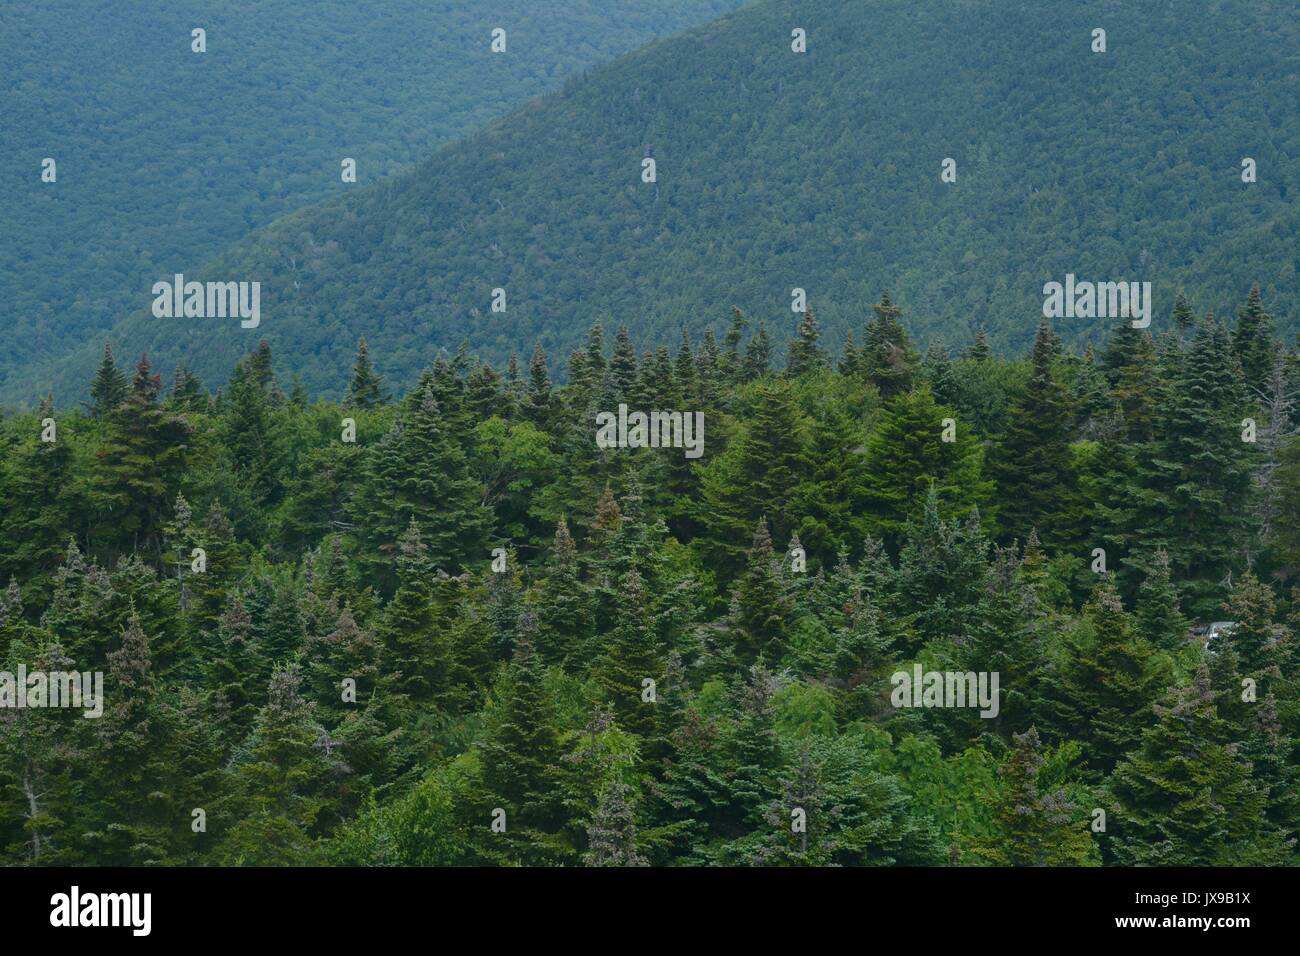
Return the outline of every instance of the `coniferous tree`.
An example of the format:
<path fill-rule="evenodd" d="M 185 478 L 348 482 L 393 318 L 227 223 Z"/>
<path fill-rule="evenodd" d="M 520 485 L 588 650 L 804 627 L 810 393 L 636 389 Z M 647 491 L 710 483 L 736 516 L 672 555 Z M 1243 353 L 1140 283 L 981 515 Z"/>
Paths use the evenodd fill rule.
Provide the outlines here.
<path fill-rule="evenodd" d="M 489 832 L 489 817 L 485 814 L 482 825 L 487 834 L 483 838 L 484 854 L 490 859 L 533 866 L 555 860 L 555 850 L 548 835 L 558 830 L 562 822 L 557 787 L 561 752 L 554 703 L 544 679 L 543 666 L 534 646 L 535 623 L 525 611 L 511 661 L 501 677 L 487 738 L 480 748 L 483 763 L 484 807 L 488 815 L 498 808 L 505 811 L 505 833 Z"/>
<path fill-rule="evenodd" d="M 711 462 L 701 477 L 703 506 L 699 518 L 707 533 L 707 546 L 729 570 L 736 570 L 756 522 L 765 515 L 772 532 L 782 540 L 797 528 L 805 509 L 798 490 L 813 470 L 808 451 L 807 422 L 796 403 L 789 385 L 780 379 L 758 385 L 755 406 L 742 431 L 723 455 Z"/>
<path fill-rule="evenodd" d="M 110 344 L 105 342 L 103 358 L 90 388 L 91 401 L 85 405 L 93 418 L 102 418 L 126 400 L 129 390 L 125 375 L 116 365 Z"/>
<path fill-rule="evenodd" d="M 374 371 L 365 338 L 359 338 L 349 389 L 344 401 L 347 406 L 365 409 L 371 409 L 388 402 L 390 398 L 382 380 Z"/>
<path fill-rule="evenodd" d="M 1246 304 L 1238 310 L 1238 321 L 1232 335 L 1232 350 L 1240 364 L 1244 383 L 1252 393 L 1264 387 L 1273 366 L 1275 351 L 1273 320 L 1262 307 L 1259 285 L 1255 284 L 1250 290 Z"/>
<path fill-rule="evenodd" d="M 724 371 L 731 380 L 738 380 L 741 373 L 743 364 L 740 346 L 743 340 L 744 333 L 749 324 L 748 320 L 740 309 L 733 305 L 728 330 L 723 340 L 722 367 Z"/>
<path fill-rule="evenodd" d="M 937 405 L 927 385 L 899 395 L 889 403 L 867 442 L 864 489 L 867 508 L 867 526 L 872 533 L 883 537 L 891 544 L 896 544 L 908 521 L 920 515 L 925 500 L 932 488 L 945 512 L 963 518 L 989 499 L 992 485 L 982 478 L 983 451 L 974 435 L 958 421 L 949 426 L 947 410 Z"/>
<path fill-rule="evenodd" d="M 730 766 L 730 799 L 732 812 L 739 824 L 751 829 L 763 825 L 766 810 L 775 796 L 784 762 L 776 729 L 776 707 L 774 698 L 781 685 L 772 671 L 759 662 L 748 668 L 743 680 L 736 689 L 738 716 L 728 755 Z"/>
<path fill-rule="evenodd" d="M 1134 623 L 1139 635 L 1154 647 L 1162 650 L 1175 651 L 1185 643 L 1189 623 L 1181 612 L 1178 593 L 1172 582 L 1168 554 L 1161 549 L 1154 554 L 1147 576 L 1139 590 L 1134 611 Z"/>
<path fill-rule="evenodd" d="M 1136 460 L 1141 508 L 1134 514 L 1133 551 L 1127 558 L 1134 567 L 1145 567 L 1154 551 L 1164 547 L 1190 601 L 1188 607 L 1197 615 L 1212 613 L 1219 603 L 1218 586 L 1243 550 L 1242 532 L 1250 479 L 1249 446 L 1241 441 L 1241 397 L 1226 332 L 1210 317 L 1198 327 L 1192 345 L 1160 400 L 1156 421 L 1157 438 L 1151 451 Z"/>
<path fill-rule="evenodd" d="M 80 489 L 74 473 L 72 447 L 66 432 L 49 442 L 43 441 L 44 423 L 56 415 L 48 397 L 39 406 L 35 425 L 27 437 L 9 452 L 11 457 L 0 484 L 5 503 L 0 512 L 0 571 L 37 578 L 38 597 L 42 602 L 49 597 L 46 576 L 55 572 L 65 554 L 68 530 L 76 525 L 73 517 L 81 510 Z"/>
<path fill-rule="evenodd" d="M 921 369 L 924 380 L 928 383 L 936 402 L 941 405 L 950 406 L 955 404 L 959 397 L 959 384 L 946 347 L 940 342 L 935 341 L 929 346 L 922 361 Z"/>
<path fill-rule="evenodd" d="M 160 379 L 154 374 L 146 356 L 140 358 L 128 397 L 108 415 L 108 432 L 102 447 L 96 453 L 98 463 L 90 500 L 102 520 L 95 539 L 121 550 L 135 549 L 160 554 L 162 524 L 177 491 L 188 460 L 191 425 L 183 418 L 159 405 Z"/>
<path fill-rule="evenodd" d="M 1194 312 L 1184 294 L 1181 288 L 1176 295 L 1172 318 L 1179 343 L 1187 340 L 1195 324 L 1195 317 Z"/>
<path fill-rule="evenodd" d="M 621 781 L 614 781 L 602 791 L 596 813 L 587 829 L 588 851 L 582 859 L 587 866 L 616 866 L 633 867 L 646 866 L 647 862 L 638 850 L 634 803 L 631 788 Z"/>
<path fill-rule="evenodd" d="M 539 342 L 535 347 L 529 366 L 529 375 L 526 396 L 525 413 L 528 419 L 545 432 L 552 427 L 554 414 L 552 389 L 545 352 Z"/>
<path fill-rule="evenodd" d="M 1044 762 L 1041 743 L 1036 729 L 1031 727 L 1027 732 L 1013 735 L 1014 745 L 999 771 L 1000 790 L 993 801 L 998 830 L 997 837 L 975 842 L 975 854 L 992 865 L 1011 866 L 1060 866 L 1097 864 L 1097 853 L 1086 828 L 1080 821 L 1080 809 L 1062 788 L 1045 794 L 1040 789 L 1039 778 Z"/>
<path fill-rule="evenodd" d="M 689 332 L 683 328 L 681 340 L 673 368 L 673 378 L 679 403 L 686 406 L 695 407 L 699 400 L 699 384 L 697 377 L 696 361 L 692 350 Z"/>
<path fill-rule="evenodd" d="M 874 316 L 866 325 L 860 363 L 866 381 L 876 386 L 882 398 L 888 399 L 911 388 L 917 362 L 913 346 L 900 320 L 902 312 L 886 290 L 878 304 L 872 306 Z"/>
<path fill-rule="evenodd" d="M 175 368 L 172 386 L 168 400 L 174 407 L 186 412 L 199 412 L 207 410 L 209 403 L 209 397 L 201 379 L 182 363 Z"/>
<path fill-rule="evenodd" d="M 788 620 L 792 612 L 788 599 L 782 594 L 781 577 L 779 570 L 780 559 L 775 555 L 770 534 L 765 519 L 760 518 L 749 553 L 747 567 L 738 580 L 731 601 L 730 622 L 737 661 L 749 663 L 761 658 L 771 667 L 778 665 L 785 654 Z"/>
<path fill-rule="evenodd" d="M 986 333 L 982 326 L 976 329 L 972 344 L 964 351 L 963 358 L 977 363 L 987 361 L 991 356 L 991 351 L 988 345 Z"/>
<path fill-rule="evenodd" d="M 341 755 L 316 717 L 316 705 L 301 695 L 302 680 L 296 664 L 275 671 L 269 683 L 266 704 L 259 710 L 250 739 L 233 758 L 235 796 L 222 855 L 229 864 L 280 865 L 303 859 L 311 841 L 333 823 L 336 797 L 335 779 L 342 768 Z"/>
<path fill-rule="evenodd" d="M 1007 536 L 1024 541 L 1033 529 L 1049 550 L 1073 542 L 1077 531 L 1069 526 L 1070 508 L 1076 485 L 1070 459 L 1070 413 L 1066 392 L 1054 376 L 1053 367 L 1056 349 L 1050 327 L 1045 319 L 1040 324 L 1031 355 L 1032 373 L 1027 386 L 1014 402 L 1009 429 L 1001 445 L 994 470 L 997 480 L 1000 504 L 999 521 Z"/>
<path fill-rule="evenodd" d="M 628 401 L 636 384 L 638 372 L 638 361 L 626 325 L 620 325 L 616 333 L 614 349 L 608 368 L 608 378 L 610 393 L 609 399 L 604 403 L 607 407 L 616 408 L 619 403 Z"/>
<path fill-rule="evenodd" d="M 1063 669 L 1060 705 L 1066 714 L 1060 728 L 1061 735 L 1074 737 L 1084 742 L 1090 765 L 1107 773 L 1134 748 L 1144 729 L 1155 721 L 1153 707 L 1169 685 L 1171 676 L 1167 662 L 1156 656 L 1154 647 L 1135 631 L 1132 619 L 1124 610 L 1113 583 L 1107 578 L 1098 586 L 1089 605 L 1084 610 L 1085 633 L 1071 641 Z"/>
<path fill-rule="evenodd" d="M 384 568 L 397 556 L 400 539 L 414 519 L 433 566 L 451 570 L 463 566 L 471 554 L 480 554 L 490 519 L 482 503 L 482 489 L 469 473 L 464 454 L 445 425 L 431 387 L 427 384 L 420 395 L 404 409 L 402 416 L 374 450 L 351 507 L 359 537 L 369 545 L 369 561 Z"/>
<path fill-rule="evenodd" d="M 788 352 L 787 373 L 791 378 L 797 378 L 828 366 L 829 360 L 817 343 L 819 336 L 819 329 L 811 307 L 805 309 L 796 330 L 795 338 L 791 341 Z"/>
<path fill-rule="evenodd" d="M 651 744 L 657 733 L 657 688 L 663 677 L 663 664 L 651 624 L 648 599 L 641 575 L 634 568 L 624 576 L 619 585 L 621 607 L 612 631 L 605 638 L 606 645 L 603 654 L 592 666 L 592 676 L 602 703 L 610 708 L 620 726 Z"/>
<path fill-rule="evenodd" d="M 549 570 L 539 587 L 536 602 L 539 629 L 537 646 L 543 657 L 569 669 L 581 663 L 580 652 L 591 638 L 594 622 L 594 604 L 590 586 L 581 578 L 576 549 L 566 521 L 562 518 L 556 529 Z"/>
<path fill-rule="evenodd" d="M 747 345 L 744 359 L 740 367 L 740 377 L 742 381 L 751 381 L 766 375 L 770 372 L 771 356 L 771 345 L 764 321 L 760 320 L 758 329 Z"/>
<path fill-rule="evenodd" d="M 1228 739 L 1228 727 L 1216 710 L 1208 672 L 1202 667 L 1189 686 L 1172 691 L 1165 703 L 1156 706 L 1157 722 L 1144 733 L 1140 745 L 1116 769 L 1110 785 L 1117 804 L 1112 815 L 1118 821 L 1109 840 L 1116 859 L 1122 865 L 1179 865 L 1183 866 L 1276 865 L 1286 859 L 1289 850 L 1283 833 L 1266 815 L 1268 792 L 1252 779 L 1251 768 Z"/>

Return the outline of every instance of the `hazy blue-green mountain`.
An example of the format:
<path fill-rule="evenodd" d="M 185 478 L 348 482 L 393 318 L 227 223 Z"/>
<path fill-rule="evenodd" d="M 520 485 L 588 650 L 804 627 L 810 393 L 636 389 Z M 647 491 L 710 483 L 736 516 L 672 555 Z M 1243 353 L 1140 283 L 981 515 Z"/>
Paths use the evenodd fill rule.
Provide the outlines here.
<path fill-rule="evenodd" d="M 305 204 L 343 192 L 340 164 L 344 156 L 357 159 L 359 185 L 401 170 L 439 146 L 600 61 L 738 6 L 741 0 L 391 0 L 357 3 L 340 0 L 130 0 L 50 0 L 0 6 L 0 326 L 9 331 L 0 342 L 0 385 L 25 394 L 35 360 L 54 359 L 134 309 L 156 274 L 196 267 L 254 228 Z M 46 156 L 57 160 L 57 183 L 41 183 L 41 162 Z M 491 30 L 506 29 L 506 54 L 490 52 Z M 207 53 L 192 52 L 191 29 L 206 30 Z"/>
<path fill-rule="evenodd" d="M 1300 187 L 1300 19 L 1284 0 L 1136 3 L 1065 0 L 829 0 L 820 4 L 762 1 L 595 69 L 467 138 L 449 144 L 408 175 L 289 216 L 242 241 L 197 275 L 197 262 L 156 261 L 158 275 L 262 282 L 262 325 L 245 331 L 233 320 L 153 319 L 142 280 L 136 312 L 112 332 L 122 351 L 148 350 L 166 366 L 183 356 L 211 380 L 264 337 L 282 365 L 315 389 L 338 389 L 361 334 L 389 380 L 405 384 L 438 344 L 453 349 L 462 338 L 497 360 L 540 339 L 557 366 L 596 318 L 629 325 L 639 342 L 671 340 L 677 329 L 723 322 L 734 303 L 784 337 L 793 329 L 790 289 L 804 287 L 830 344 L 858 327 L 883 288 L 891 288 L 918 338 L 960 342 L 982 322 L 995 346 L 1022 348 L 1041 314 L 1044 282 L 1065 279 L 1152 281 L 1157 322 L 1167 321 L 1176 289 L 1184 286 L 1197 310 L 1229 311 L 1256 280 L 1281 328 L 1297 319 L 1297 191 Z M 102 344 L 92 341 L 75 359 L 34 369 L 22 381 L 24 399 L 53 382 L 61 390 L 85 388 Z M 1104 320 L 1063 320 L 1058 331 L 1072 341 L 1100 333 Z M 489 310 L 493 288 L 507 289 L 507 312 Z M 1244 157 L 1257 161 L 1258 182 L 1241 181 Z M 642 183 L 642 159 L 657 162 L 657 183 Z M 807 30 L 807 53 L 791 51 L 794 28 Z M 941 182 L 943 159 L 956 159 L 957 182 Z M 1106 53 L 1092 52 L 1094 28 L 1106 30 Z M 181 185 L 159 203 L 183 202 Z"/>

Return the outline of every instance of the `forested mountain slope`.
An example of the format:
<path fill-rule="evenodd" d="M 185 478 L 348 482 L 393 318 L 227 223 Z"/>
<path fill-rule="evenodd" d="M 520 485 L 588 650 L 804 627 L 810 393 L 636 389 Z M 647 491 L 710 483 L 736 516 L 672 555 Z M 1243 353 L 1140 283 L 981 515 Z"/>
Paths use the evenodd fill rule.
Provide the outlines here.
<path fill-rule="evenodd" d="M 229 0 L 225 2 L 134 0 L 129 3 L 52 0 L 36 4 L 4 4 L 0 16 L 0 325 L 17 332 L 0 339 L 0 387 L 29 398 L 33 362 L 57 359 L 138 307 L 150 284 L 162 275 L 197 267 L 254 228 L 312 202 L 358 187 L 341 183 L 341 159 L 356 158 L 359 184 L 371 183 L 428 156 L 431 150 L 599 62 L 739 6 L 740 0 L 392 0 L 380 4 L 319 0 Z M 506 29 L 507 53 L 490 53 L 491 30 Z M 41 163 L 55 158 L 57 182 L 41 182 Z M 193 28 L 206 30 L 206 53 L 191 51 Z"/>
<path fill-rule="evenodd" d="M 565 356 L 595 317 L 629 324 L 637 347 L 725 321 L 733 303 L 770 323 L 779 342 L 792 331 L 791 288 L 805 288 L 831 345 L 857 326 L 883 287 L 907 308 L 917 338 L 958 340 L 983 323 L 995 348 L 1024 348 L 1041 313 L 1044 282 L 1065 279 L 1152 281 L 1155 317 L 1167 320 L 1177 288 L 1221 315 L 1235 304 L 1222 293 L 1259 283 L 1283 331 L 1295 325 L 1300 130 L 1290 121 L 1300 88 L 1300 26 L 1289 3 L 940 2 L 834 0 L 810 8 L 784 0 L 767 0 L 599 68 L 465 140 L 450 144 L 409 176 L 282 219 L 241 243 L 206 270 L 205 277 L 262 281 L 262 323 L 254 333 L 227 321 L 153 319 L 142 284 L 137 314 L 113 333 L 122 353 L 188 359 L 215 377 L 262 339 L 312 388 L 337 391 L 359 334 L 368 337 L 394 383 L 409 384 L 430 344 L 454 349 L 463 337 L 494 362 L 539 338 L 551 355 Z M 94 343 L 73 363 L 30 379 L 27 399 L 50 383 L 77 390 L 87 381 L 103 343 Z M 1106 321 L 1075 319 L 1058 323 L 1067 342 L 1105 333 Z M 807 53 L 791 51 L 791 30 L 807 29 Z M 1258 181 L 1242 182 L 1242 158 L 1256 160 Z M 943 159 L 956 159 L 957 182 L 941 182 Z M 506 313 L 489 311 L 495 288 L 506 289 Z M 641 181 L 644 157 L 656 159 L 656 183 Z M 1107 30 L 1107 52 L 1091 51 L 1097 27 Z"/>

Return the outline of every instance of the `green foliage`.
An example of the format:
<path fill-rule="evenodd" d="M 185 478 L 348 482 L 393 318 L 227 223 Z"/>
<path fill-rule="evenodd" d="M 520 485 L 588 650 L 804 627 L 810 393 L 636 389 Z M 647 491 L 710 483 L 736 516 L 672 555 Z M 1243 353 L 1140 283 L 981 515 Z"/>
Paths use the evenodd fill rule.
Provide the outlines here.
<path fill-rule="evenodd" d="M 0 342 L 0 394 L 33 401 L 32 382 L 61 378 L 63 359 L 83 343 L 90 363 L 60 384 L 77 381 L 78 398 L 101 354 L 106 316 L 139 310 L 152 283 L 182 271 L 189 278 L 202 264 L 248 233 L 302 208 L 407 172 L 435 149 L 510 112 L 529 99 L 561 88 L 566 79 L 651 41 L 732 11 L 741 0 L 393 0 L 380 9 L 364 9 L 344 0 L 232 0 L 215 9 L 193 0 L 139 0 L 107 16 L 90 15 L 74 0 L 55 0 L 29 12 L 22 29 L 0 32 L 0 58 L 10 75 L 43 78 L 12 87 L 5 114 L 6 152 L 36 157 L 4 172 L 6 230 L 0 233 L 0 318 L 9 329 L 21 320 L 25 333 Z M 195 346 L 190 365 L 205 376 L 224 378 L 234 360 L 213 366 L 208 344 Z M 490 30 L 498 24 L 508 31 L 508 55 L 492 54 Z M 57 183 L 40 183 L 40 156 L 57 159 Z M 155 353 L 171 331 L 148 343 L 132 343 L 118 354 Z M 198 24 L 207 30 L 207 53 L 191 53 L 191 30 Z M 359 331 L 333 318 L 327 323 L 354 346 Z M 356 159 L 357 184 L 341 181 L 342 159 Z M 398 353 L 366 329 L 363 333 L 392 360 Z M 307 384 L 318 387 L 311 369 L 302 367 Z M 401 358 L 392 372 L 414 372 Z"/>
<path fill-rule="evenodd" d="M 1272 472 L 1239 441 L 1233 341 L 1208 321 L 1188 341 L 1165 335 L 1150 362 L 1145 337 L 1119 332 L 1102 366 L 1071 355 L 1043 333 L 1029 361 L 932 355 L 879 397 L 884 371 L 834 370 L 813 358 L 795 374 L 745 372 L 746 326 L 726 343 L 687 339 L 638 359 L 627 337 L 593 329 L 570 383 L 556 387 L 540 360 L 529 375 L 499 373 L 467 354 L 438 358 L 396 404 L 338 403 L 280 391 L 268 346 L 243 359 L 218 397 L 160 398 L 161 381 L 146 362 L 116 407 L 0 417 L 0 566 L 11 578 L 0 596 L 0 668 L 103 670 L 108 703 L 98 723 L 67 709 L 0 709 L 0 861 L 13 864 L 682 865 L 1050 865 L 1290 863 L 1300 826 L 1295 753 L 1300 726 L 1294 575 L 1287 536 L 1261 533 L 1261 476 L 1273 476 L 1279 517 L 1299 511 L 1287 455 Z M 593 410 L 612 397 L 705 412 L 705 457 L 689 461 L 675 448 L 595 448 Z M 890 691 L 917 666 L 945 677 L 999 676 L 996 715 L 970 706 L 900 706 Z M 1055 441 L 1053 456 L 1023 454 L 992 488 L 982 472 L 984 447 L 1035 444 Z M 1112 572 L 1096 580 L 1083 545 L 1111 548 Z M 1033 475 L 1052 473 L 1069 495 L 1032 498 Z M 1205 647 L 1191 627 L 1218 618 L 1234 622 Z M 1049 428 L 1017 420 L 1049 405 L 1061 414 Z M 1033 521 L 1024 539 L 996 516 Z M 57 440 L 42 442 L 42 418 L 57 420 Z M 943 442 L 944 417 L 957 418 L 954 442 Z M 191 829 L 193 808 L 206 810 L 207 829 Z"/>
<path fill-rule="evenodd" d="M 808 289 L 820 329 L 819 347 L 836 356 L 850 330 L 876 370 L 906 385 L 914 359 L 892 338 L 863 342 L 864 319 L 884 288 L 912 319 L 908 332 L 919 343 L 983 334 L 997 353 L 1027 349 L 1048 279 L 1150 277 L 1156 309 L 1165 315 L 1177 291 L 1224 316 L 1256 281 L 1281 331 L 1297 328 L 1296 208 L 1288 186 L 1300 180 L 1300 127 L 1279 121 L 1270 104 L 1292 102 L 1290 51 L 1300 45 L 1300 29 L 1285 4 L 1255 0 L 1230 18 L 1212 4 L 1134 9 L 1123 16 L 1124 53 L 1098 56 L 1062 37 L 1088 36 L 1096 16 L 1071 0 L 1043 0 L 1029 17 L 1016 5 L 833 1 L 820 4 L 807 55 L 791 55 L 787 37 L 803 11 L 797 0 L 768 0 L 601 66 L 493 123 L 481 123 L 565 74 L 636 38 L 698 22 L 736 3 L 625 3 L 598 29 L 594 1 L 505 4 L 500 20 L 513 26 L 509 56 L 489 56 L 479 8 L 446 2 L 433 12 L 407 0 L 380 22 L 335 1 L 326 16 L 230 10 L 205 59 L 184 54 L 183 39 L 119 25 L 123 44 L 69 43 L 156 65 L 167 92 L 133 91 L 127 102 L 148 101 L 140 126 L 154 135 L 159 102 L 177 116 L 208 115 L 204 128 L 160 135 L 176 165 L 164 188 L 192 195 L 208 154 L 232 157 L 216 169 L 230 188 L 178 223 L 171 204 L 140 193 L 157 230 L 183 231 L 187 242 L 161 253 L 148 282 L 184 268 L 187 278 L 256 277 L 262 284 L 263 333 L 314 392 L 342 396 L 358 335 L 364 335 L 389 382 L 406 389 L 417 379 L 427 345 L 453 350 L 463 339 L 495 364 L 532 342 L 566 359 L 595 319 L 626 321 L 634 350 L 674 345 L 685 326 L 696 340 L 707 326 L 721 336 L 733 305 L 767 328 L 739 353 L 742 376 L 751 379 L 784 357 L 791 285 Z M 237 323 L 213 324 L 193 339 L 162 331 L 143 301 L 147 279 L 130 279 L 106 307 L 90 296 L 72 329 L 85 330 L 90 308 L 122 318 L 111 338 L 125 355 L 148 349 L 169 364 L 183 357 L 204 379 L 221 380 L 246 345 Z M 68 246 L 88 232 L 62 220 L 58 244 L 28 243 L 5 260 L 30 263 L 0 297 L 40 335 L 24 336 L 36 355 L 69 329 L 58 316 L 78 290 L 105 286 L 82 276 L 53 293 L 48 277 L 67 275 Z M 76 355 L 30 371 L 14 364 L 12 394 L 30 401 L 52 384 L 59 395 L 86 387 L 103 345 L 75 334 Z M 104 186 L 77 150 L 58 186 L 58 207 L 81 209 L 88 223 L 121 223 L 90 201 Z M 13 242 L 37 232 L 54 194 L 25 172 Z M 247 221 L 258 225 L 338 189 L 338 156 L 359 153 L 363 182 L 323 204 L 286 215 L 230 247 Z M 266 17 L 312 22 L 297 38 L 303 54 L 287 62 L 277 30 L 254 33 Z M 46 149 L 45 118 L 66 112 L 41 106 L 23 117 L 19 149 Z M 1081 319 L 1059 329 L 1075 345 L 1107 336 L 1114 320 Z M 269 63 L 298 96 L 256 98 Z M 275 143 L 227 143 L 228 129 L 275 131 Z M 508 287 L 508 331 L 488 304 L 495 285 Z M 49 74 L 49 62 L 8 58 L 15 75 Z M 1260 166 L 1258 183 L 1240 182 L 1242 143 Z M 165 152 L 120 135 L 123 158 Z M 660 162 L 655 184 L 638 178 L 647 147 Z M 334 29 L 348 38 L 348 57 L 319 59 L 315 51 L 336 48 Z M 238 52 L 247 70 L 212 70 L 213 59 Z M 419 156 L 425 163 L 379 184 L 363 184 Z M 940 162 L 951 155 L 959 166 L 955 184 L 940 181 Z M 251 76 L 226 96 L 218 77 Z M 1135 222 L 1147 224 L 1140 242 L 1126 242 Z M 140 12 L 150 25 L 168 22 L 160 11 Z"/>

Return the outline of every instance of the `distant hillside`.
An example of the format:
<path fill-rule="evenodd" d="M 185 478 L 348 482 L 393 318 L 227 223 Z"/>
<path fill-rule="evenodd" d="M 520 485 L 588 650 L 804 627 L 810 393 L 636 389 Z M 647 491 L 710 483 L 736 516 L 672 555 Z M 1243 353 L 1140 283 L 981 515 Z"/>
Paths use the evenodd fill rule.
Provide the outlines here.
<path fill-rule="evenodd" d="M 732 304 L 769 323 L 779 341 L 793 329 L 789 290 L 804 287 L 832 346 L 861 323 L 883 288 L 891 288 L 917 338 L 961 342 L 982 322 L 995 348 L 1024 348 L 1041 313 L 1043 283 L 1074 273 L 1082 279 L 1152 281 L 1157 322 L 1167 321 L 1176 288 L 1184 286 L 1198 311 L 1228 312 L 1256 280 L 1280 328 L 1296 325 L 1300 166 L 1300 26 L 1293 3 L 1275 0 L 1144 3 L 1065 0 L 831 0 L 811 6 L 789 0 L 761 2 L 615 61 L 434 154 L 420 168 L 389 183 L 287 217 L 246 239 L 194 277 L 261 281 L 262 326 L 246 331 L 230 320 L 154 319 L 141 283 L 136 313 L 112 332 L 124 352 L 151 351 L 165 367 L 183 356 L 212 382 L 263 337 L 284 367 L 318 391 L 338 388 L 361 334 L 390 382 L 405 385 L 437 344 L 453 349 L 462 338 L 496 360 L 541 340 L 557 368 L 594 318 L 629 325 L 640 343 L 724 322 Z M 61 391 L 85 388 L 101 347 L 95 341 L 72 361 L 31 371 L 24 398 L 53 381 Z M 1100 333 L 1104 320 L 1063 320 L 1058 331 L 1074 342 Z M 1258 183 L 1241 182 L 1242 157 L 1258 162 Z M 489 311 L 493 288 L 507 289 L 506 313 Z M 807 53 L 791 52 L 793 28 L 807 29 Z M 641 182 L 642 158 L 657 162 L 657 183 Z M 941 162 L 956 159 L 957 182 L 940 182 Z M 1106 29 L 1107 52 L 1092 53 L 1092 30 Z"/>
<path fill-rule="evenodd" d="M 251 230 L 301 206 L 341 193 L 341 158 L 357 159 L 359 185 L 378 180 L 428 156 L 433 149 L 599 62 L 737 7 L 743 0 L 387 0 L 359 3 L 336 0 L 129 0 L 47 0 L 0 6 L 0 327 L 0 388 L 27 398 L 35 360 L 54 360 L 138 307 L 140 293 L 160 274 L 197 267 Z M 507 30 L 507 54 L 493 56 L 488 47 L 495 26 Z M 41 162 L 48 156 L 57 162 L 57 183 L 41 183 Z M 206 29 L 207 53 L 191 52 L 191 29 Z"/>

